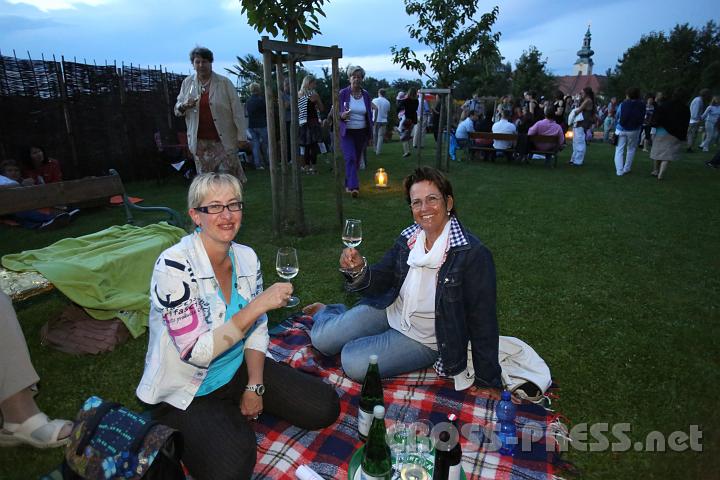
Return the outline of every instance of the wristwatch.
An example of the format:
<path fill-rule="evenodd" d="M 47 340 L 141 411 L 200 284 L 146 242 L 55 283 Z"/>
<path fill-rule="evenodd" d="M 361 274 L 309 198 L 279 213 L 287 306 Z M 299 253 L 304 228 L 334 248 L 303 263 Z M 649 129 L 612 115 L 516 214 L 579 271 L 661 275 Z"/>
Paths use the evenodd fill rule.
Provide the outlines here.
<path fill-rule="evenodd" d="M 244 390 L 254 392 L 259 396 L 262 396 L 265 392 L 265 386 L 262 384 L 257 384 L 253 385 L 247 385 Z"/>

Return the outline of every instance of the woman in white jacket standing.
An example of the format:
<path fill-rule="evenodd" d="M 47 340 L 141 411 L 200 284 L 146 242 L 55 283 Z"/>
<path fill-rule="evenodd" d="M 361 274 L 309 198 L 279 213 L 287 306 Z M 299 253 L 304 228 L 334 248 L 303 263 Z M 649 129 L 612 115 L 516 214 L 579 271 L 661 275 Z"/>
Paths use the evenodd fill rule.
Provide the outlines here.
<path fill-rule="evenodd" d="M 246 178 L 237 154 L 239 147 L 247 147 L 246 135 L 247 125 L 243 106 L 231 81 L 227 78 L 212 71 L 213 52 L 203 47 L 196 47 L 190 53 L 190 60 L 196 73 L 187 77 L 183 81 L 174 109 L 176 116 L 185 117 L 187 129 L 188 148 L 194 157 L 198 174 L 210 172 L 222 172 L 231 173 L 244 183 Z"/>

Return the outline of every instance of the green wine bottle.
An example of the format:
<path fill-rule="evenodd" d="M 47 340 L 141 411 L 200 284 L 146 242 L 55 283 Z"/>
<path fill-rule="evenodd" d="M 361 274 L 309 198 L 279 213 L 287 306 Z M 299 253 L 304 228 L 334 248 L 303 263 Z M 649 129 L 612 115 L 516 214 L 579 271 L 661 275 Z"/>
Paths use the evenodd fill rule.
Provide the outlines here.
<path fill-rule="evenodd" d="M 448 431 L 440 431 L 439 436 L 440 442 L 436 446 L 433 474 L 432 480 L 458 480 L 462 479 L 461 468 L 462 452 L 459 439 L 451 445 L 449 443 L 451 436 Z M 448 420 L 457 432 L 457 416 L 450 412 Z"/>
<path fill-rule="evenodd" d="M 377 355 L 370 355 L 368 368 L 364 380 L 359 401 L 358 418 L 358 430 L 360 439 L 366 440 L 369 431 L 373 420 L 374 407 L 378 405 L 384 406 L 383 393 L 383 389 L 379 371 Z"/>
<path fill-rule="evenodd" d="M 384 419 L 385 413 L 385 408 L 380 405 L 374 406 L 373 419 L 365 446 L 361 466 L 361 480 L 390 480 L 392 476 L 392 465 L 391 452 L 386 440 L 386 428 Z"/>

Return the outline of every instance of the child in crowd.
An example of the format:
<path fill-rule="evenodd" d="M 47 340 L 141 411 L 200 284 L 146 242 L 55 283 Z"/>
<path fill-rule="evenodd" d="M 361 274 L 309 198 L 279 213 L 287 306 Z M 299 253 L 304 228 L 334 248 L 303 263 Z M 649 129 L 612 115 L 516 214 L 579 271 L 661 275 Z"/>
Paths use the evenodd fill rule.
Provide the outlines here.
<path fill-rule="evenodd" d="M 80 210 L 75 209 L 70 211 L 57 211 L 53 210 L 50 214 L 38 210 L 20 211 L 10 217 L 25 228 L 32 229 L 39 229 L 43 230 L 63 226 L 69 223 Z M 28 186 L 34 185 L 35 181 L 31 178 L 22 179 L 21 175 L 21 171 L 17 162 L 13 160 L 6 160 L 0 164 L 0 188 L 8 188 Z"/>

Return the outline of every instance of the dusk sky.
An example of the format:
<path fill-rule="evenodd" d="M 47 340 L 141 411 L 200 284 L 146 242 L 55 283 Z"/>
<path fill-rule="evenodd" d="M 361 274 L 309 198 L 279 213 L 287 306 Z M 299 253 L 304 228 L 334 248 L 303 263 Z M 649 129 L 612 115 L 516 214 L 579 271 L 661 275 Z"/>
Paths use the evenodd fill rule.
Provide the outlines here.
<path fill-rule="evenodd" d="M 248 26 L 237 0 L 173 1 L 141 0 L 0 0 L 0 50 L 3 55 L 11 55 L 14 48 L 18 57 L 27 58 L 27 50 L 33 58 L 60 56 L 101 64 L 113 61 L 145 65 L 162 65 L 172 72 L 187 73 L 191 69 L 187 54 L 194 45 L 204 45 L 215 53 L 215 70 L 221 73 L 235 62 L 235 56 L 257 55 L 257 41 L 261 35 Z M 590 22 L 596 74 L 603 74 L 615 65 L 619 56 L 650 31 L 669 31 L 676 23 L 688 23 L 699 28 L 712 18 L 717 22 L 720 10 L 715 1 L 703 0 L 682 1 L 672 0 L 641 1 L 613 0 L 594 2 L 559 1 L 515 0 L 499 3 L 500 13 L 494 29 L 502 34 L 499 46 L 503 56 L 513 63 L 531 45 L 535 45 L 547 59 L 549 71 L 557 75 L 570 74 L 587 27 Z M 406 27 L 413 20 L 404 11 L 402 0 L 332 0 L 324 7 L 327 17 L 320 20 L 322 35 L 314 37 L 310 43 L 318 45 L 339 45 L 344 51 L 341 67 L 351 63 L 363 65 L 369 75 L 390 80 L 400 77 L 417 78 L 416 74 L 402 70 L 390 61 L 390 46 L 410 46 L 420 51 L 422 47 L 410 41 Z M 488 11 L 498 3 L 479 1 L 480 12 Z M 318 69 L 325 64 L 315 62 L 305 65 L 312 70 Z"/>

